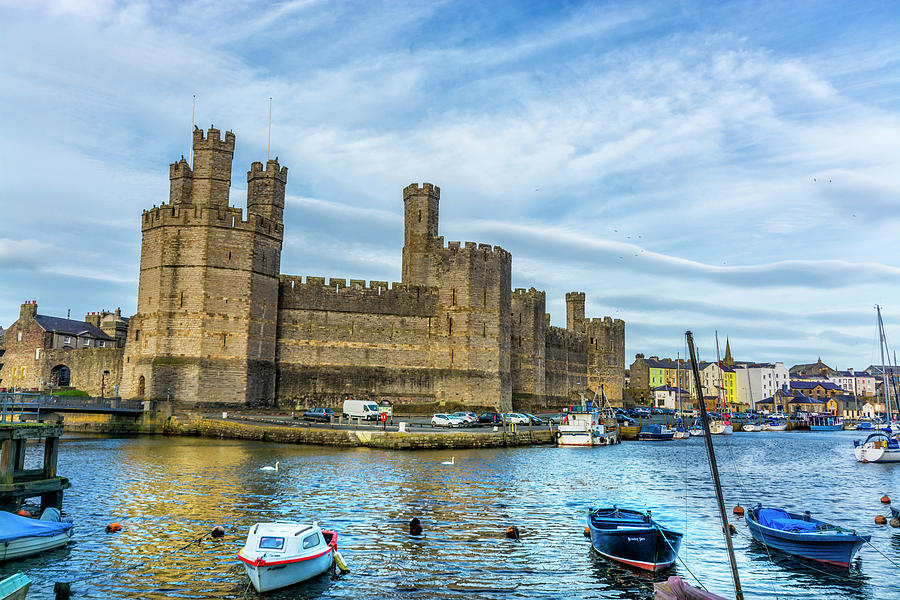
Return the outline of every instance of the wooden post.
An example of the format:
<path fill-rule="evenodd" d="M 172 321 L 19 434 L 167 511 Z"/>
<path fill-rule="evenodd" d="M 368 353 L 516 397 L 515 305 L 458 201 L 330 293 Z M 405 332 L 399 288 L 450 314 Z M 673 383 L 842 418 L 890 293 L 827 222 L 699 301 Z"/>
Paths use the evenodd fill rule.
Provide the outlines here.
<path fill-rule="evenodd" d="M 15 464 L 15 442 L 18 440 L 10 439 L 3 439 L 0 448 L 0 483 L 7 484 L 13 483 L 13 475 Z"/>
<path fill-rule="evenodd" d="M 43 472 L 44 478 L 51 478 L 56 477 L 59 442 L 59 437 L 48 437 L 45 441 Z"/>
<path fill-rule="evenodd" d="M 26 439 L 13 440 L 14 444 L 14 471 L 19 470 L 19 471 L 24 469 L 25 452 L 26 444 Z"/>

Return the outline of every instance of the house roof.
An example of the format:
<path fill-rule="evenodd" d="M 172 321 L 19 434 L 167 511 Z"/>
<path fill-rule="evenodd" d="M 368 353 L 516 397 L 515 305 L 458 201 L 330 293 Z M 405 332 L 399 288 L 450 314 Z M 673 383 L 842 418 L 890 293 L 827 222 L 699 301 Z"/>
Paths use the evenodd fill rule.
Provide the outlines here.
<path fill-rule="evenodd" d="M 653 388 L 652 387 L 652 391 L 656 391 L 677 392 L 686 393 L 686 390 L 680 389 L 679 387 L 675 386 L 664 385 Z"/>
<path fill-rule="evenodd" d="M 788 404 L 820 404 L 824 405 L 827 401 L 813 398 L 800 394 L 788 400 Z"/>
<path fill-rule="evenodd" d="M 830 381 L 814 381 L 790 380 L 790 387 L 793 389 L 803 389 L 808 390 L 820 386 L 827 390 L 841 390 L 840 386 Z"/>
<path fill-rule="evenodd" d="M 97 339 L 108 341 L 114 341 L 114 338 L 109 336 L 97 327 L 87 322 L 43 315 L 35 315 L 34 319 L 42 329 L 46 331 L 77 336 L 88 335 Z"/>

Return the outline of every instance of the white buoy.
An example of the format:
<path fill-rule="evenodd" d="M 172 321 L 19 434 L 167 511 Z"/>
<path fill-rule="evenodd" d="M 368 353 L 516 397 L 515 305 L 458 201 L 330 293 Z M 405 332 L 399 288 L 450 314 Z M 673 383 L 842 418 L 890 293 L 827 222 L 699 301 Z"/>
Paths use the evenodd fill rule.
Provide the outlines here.
<path fill-rule="evenodd" d="M 334 557 L 335 563 L 340 571 L 343 573 L 349 572 L 349 568 L 343 557 L 338 550 L 334 550 Z"/>

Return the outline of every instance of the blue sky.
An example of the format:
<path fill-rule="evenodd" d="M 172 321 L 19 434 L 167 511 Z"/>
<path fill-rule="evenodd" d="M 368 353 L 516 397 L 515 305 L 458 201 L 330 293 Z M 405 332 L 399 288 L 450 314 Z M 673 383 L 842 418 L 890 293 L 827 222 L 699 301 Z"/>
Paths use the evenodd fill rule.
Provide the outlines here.
<path fill-rule="evenodd" d="M 30 3 L 0 1 L 4 31 L 0 39 L 0 153 L 0 326 L 15 322 L 20 302 L 36 298 L 41 313 L 61 316 L 120 306 L 126 315 L 136 311 L 141 211 L 168 198 L 168 164 L 188 154 L 192 94 L 198 97 L 197 124 L 233 130 L 237 138 L 231 203 L 244 207 L 249 162 L 265 159 L 268 97 L 273 96 L 272 151 L 289 170 L 282 273 L 395 281 L 400 279 L 403 186 L 429 180 L 442 188 L 441 232 L 445 239 L 497 243 L 513 253 L 513 285 L 546 290 L 553 323 L 565 326 L 565 291 L 585 290 L 588 315 L 626 319 L 628 364 L 636 352 L 671 356 L 683 348 L 683 330 L 693 329 L 704 359 L 714 357 L 713 330 L 729 337 L 736 359 L 796 362 L 823 360 L 839 368 L 867 366 L 876 359 L 873 304 L 883 304 L 888 338 L 900 336 L 900 265 L 895 245 L 900 217 L 900 4 L 888 2 L 628 2 L 288 2 L 278 3 L 61 1 Z"/>

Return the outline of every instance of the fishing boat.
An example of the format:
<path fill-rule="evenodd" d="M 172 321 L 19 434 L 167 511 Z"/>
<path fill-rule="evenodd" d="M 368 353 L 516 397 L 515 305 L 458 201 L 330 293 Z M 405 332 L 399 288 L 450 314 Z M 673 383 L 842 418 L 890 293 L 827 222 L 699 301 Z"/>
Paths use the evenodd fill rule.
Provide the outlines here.
<path fill-rule="evenodd" d="M 594 401 L 589 401 L 582 395 L 583 407 L 568 413 L 564 422 L 559 425 L 556 437 L 558 446 L 593 446 L 608 445 L 620 443 L 619 428 L 614 409 L 610 405 L 603 390 L 603 386 L 600 386 L 599 393 L 595 393 Z"/>
<path fill-rule="evenodd" d="M 25 574 L 20 572 L 12 575 L 0 581 L 0 600 L 24 600 L 31 585 L 31 580 Z"/>
<path fill-rule="evenodd" d="M 839 415 L 825 414 L 819 414 L 817 415 L 810 415 L 809 420 L 810 431 L 843 431 L 843 417 Z"/>
<path fill-rule="evenodd" d="M 690 436 L 695 437 L 701 437 L 706 435 L 705 430 L 698 417 L 694 423 L 689 429 Z"/>
<path fill-rule="evenodd" d="M 635 510 L 619 508 L 615 505 L 608 508 L 590 509 L 588 516 L 588 524 L 592 547 L 599 554 L 608 559 L 634 567 L 650 571 L 658 571 L 669 567 L 675 562 L 682 538 L 682 534 L 661 525 L 652 519 L 650 511 L 643 512 Z"/>
<path fill-rule="evenodd" d="M 855 531 L 846 531 L 839 527 L 810 517 L 808 512 L 801 515 L 787 512 L 776 508 L 764 508 L 759 504 L 747 511 L 746 521 L 752 537 L 768 547 L 808 559 L 847 568 L 851 560 L 862 545 L 870 540 L 871 536 L 858 536 Z"/>
<path fill-rule="evenodd" d="M 676 432 L 664 425 L 654 424 L 649 424 L 642 427 L 638 435 L 638 441 L 669 441 L 673 439 Z"/>
<path fill-rule="evenodd" d="M 36 519 L 7 512 L 0 510 L 0 561 L 22 558 L 66 545 L 72 537 L 73 524 L 69 522 L 62 522 L 59 509 L 48 507 L 43 512 L 40 519 Z"/>
<path fill-rule="evenodd" d="M 317 523 L 308 524 L 293 522 L 256 523 L 250 530 L 245 544 L 238 554 L 253 587 L 260 593 L 300 583 L 328 571 L 334 564 L 337 554 L 337 533 L 319 528 Z"/>
<path fill-rule="evenodd" d="M 858 440 L 854 440 L 854 453 L 858 462 L 880 462 L 884 463 L 893 462 L 900 462 L 900 441 L 895 437 L 886 431 L 879 431 L 869 435 L 863 443 Z"/>

